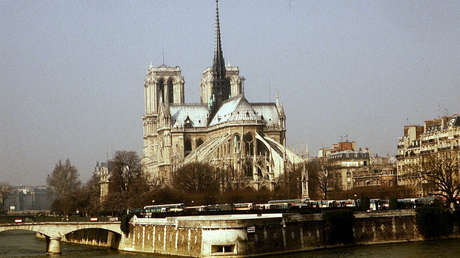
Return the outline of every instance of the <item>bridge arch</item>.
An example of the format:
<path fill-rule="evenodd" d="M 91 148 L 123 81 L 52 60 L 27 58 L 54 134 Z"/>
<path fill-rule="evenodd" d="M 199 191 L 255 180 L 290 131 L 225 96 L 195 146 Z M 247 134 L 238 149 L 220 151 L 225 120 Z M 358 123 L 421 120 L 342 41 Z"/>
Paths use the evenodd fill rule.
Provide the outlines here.
<path fill-rule="evenodd" d="M 0 232 L 16 230 L 23 230 L 37 232 L 45 236 L 47 246 L 46 250 L 50 253 L 61 253 L 60 244 L 61 239 L 70 233 L 75 232 L 81 232 L 79 233 L 74 233 L 74 235 L 79 234 L 85 234 L 84 231 L 104 232 L 102 239 L 105 239 L 106 244 L 101 246 L 113 247 L 117 248 L 122 237 L 122 233 L 120 227 L 120 223 L 108 222 L 110 223 L 98 223 L 90 222 L 86 223 L 58 222 L 53 222 L 49 223 L 34 223 L 12 224 L 6 224 L 0 225 Z"/>
<path fill-rule="evenodd" d="M 115 234 L 121 235 L 123 233 L 115 231 L 114 230 L 101 227 L 84 227 L 86 228 L 82 228 L 69 231 L 64 234 L 65 235 L 67 235 L 75 232 L 79 232 L 87 230 L 97 230 L 107 232 L 111 232 Z"/>
<path fill-rule="evenodd" d="M 93 227 L 94 228 L 88 227 L 90 228 L 84 228 L 75 230 L 68 233 L 64 235 L 65 240 L 68 242 L 80 244 L 89 244 L 93 246 L 98 246 L 107 247 L 115 249 L 118 249 L 122 237 L 122 233 L 114 231 L 109 229 Z"/>

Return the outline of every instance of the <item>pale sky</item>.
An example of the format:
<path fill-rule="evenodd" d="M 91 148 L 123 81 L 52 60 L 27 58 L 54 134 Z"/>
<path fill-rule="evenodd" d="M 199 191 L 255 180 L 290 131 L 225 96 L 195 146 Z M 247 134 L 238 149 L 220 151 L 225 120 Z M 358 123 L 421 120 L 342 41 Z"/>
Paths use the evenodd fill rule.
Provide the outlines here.
<path fill-rule="evenodd" d="M 361 147 L 369 147 L 372 154 L 395 154 L 398 137 L 402 135 L 404 124 L 415 124 L 447 114 L 460 113 L 460 1 L 377 1 L 225 0 L 220 3 L 221 28 L 225 61 L 240 67 L 240 73 L 246 78 L 245 93 L 250 102 L 273 101 L 278 93 L 287 115 L 287 140 L 292 149 L 303 149 L 307 143 L 313 156 L 321 146 L 330 146 L 346 134 Z M 149 64 L 161 65 L 163 48 L 167 65 L 180 66 L 185 80 L 186 102 L 199 102 L 199 83 L 202 71 L 211 64 L 214 50 L 215 0 L 179 1 L 164 0 L 138 1 L 39 1 L 1 0 L 0 6 L 0 180 L 16 184 L 44 184 L 57 161 L 68 158 L 77 168 L 83 181 L 89 178 L 96 163 L 112 156 L 115 150 L 133 150 L 142 155 L 143 80 Z"/>

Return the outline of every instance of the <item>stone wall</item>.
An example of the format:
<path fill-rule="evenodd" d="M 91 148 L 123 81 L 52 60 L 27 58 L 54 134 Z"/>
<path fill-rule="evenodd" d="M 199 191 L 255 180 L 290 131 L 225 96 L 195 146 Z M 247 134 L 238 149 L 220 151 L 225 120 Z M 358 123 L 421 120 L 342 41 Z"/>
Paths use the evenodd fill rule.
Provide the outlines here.
<path fill-rule="evenodd" d="M 153 253 L 169 255 L 200 256 L 201 248 L 202 233 L 201 229 L 195 228 L 178 228 L 173 225 L 169 225 L 154 224 L 150 225 L 145 224 L 135 225 L 136 226 L 131 225 L 130 234 L 125 238 L 120 247 L 119 250 L 129 251 Z"/>
<path fill-rule="evenodd" d="M 243 256 L 261 254 L 275 254 L 332 247 L 324 244 L 325 240 L 324 222 L 321 218 L 321 214 L 302 215 L 298 214 L 269 214 L 255 215 L 235 215 L 176 217 L 161 219 L 143 219 L 133 218 L 129 236 L 122 235 L 118 242 L 118 249 L 128 251 L 199 257 L 228 255 L 235 256 Z M 355 213 L 355 221 L 354 230 L 355 244 L 373 244 L 424 240 L 416 229 L 415 214 L 413 210 L 373 213 Z M 113 246 L 114 241 L 99 232 L 67 235 L 70 241 L 102 246 Z M 449 237 L 459 237 L 458 227 L 454 227 L 454 233 Z M 106 244 L 112 240 L 112 244 Z"/>

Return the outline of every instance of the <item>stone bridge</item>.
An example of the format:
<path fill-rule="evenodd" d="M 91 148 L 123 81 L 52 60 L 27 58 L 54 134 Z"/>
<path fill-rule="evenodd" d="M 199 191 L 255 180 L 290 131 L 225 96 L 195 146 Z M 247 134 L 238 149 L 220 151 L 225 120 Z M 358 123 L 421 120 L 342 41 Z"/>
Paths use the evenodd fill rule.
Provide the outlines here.
<path fill-rule="evenodd" d="M 80 230 L 89 229 L 101 229 L 105 230 L 121 235 L 123 234 L 120 228 L 120 222 L 42 222 L 40 223 L 30 223 L 0 224 L 0 232 L 4 231 L 15 230 L 24 230 L 36 232 L 41 234 L 46 237 L 46 248 L 47 252 L 52 253 L 61 253 L 60 242 L 62 237 L 69 233 Z"/>

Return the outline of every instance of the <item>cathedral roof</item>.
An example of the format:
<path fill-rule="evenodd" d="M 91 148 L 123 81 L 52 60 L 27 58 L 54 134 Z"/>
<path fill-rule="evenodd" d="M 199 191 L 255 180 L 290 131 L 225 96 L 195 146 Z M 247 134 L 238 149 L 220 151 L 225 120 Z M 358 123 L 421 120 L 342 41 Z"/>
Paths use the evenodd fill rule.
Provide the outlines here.
<path fill-rule="evenodd" d="M 232 121 L 263 121 L 266 126 L 275 126 L 279 125 L 280 117 L 278 110 L 275 103 L 249 103 L 243 95 L 239 95 L 225 101 L 219 109 L 209 125 L 212 126 Z M 204 104 L 171 104 L 169 107 L 169 111 L 171 115 L 172 128 L 191 127 L 207 127 L 206 123 L 209 113 L 208 107 Z"/>
<path fill-rule="evenodd" d="M 207 106 L 200 104 L 171 104 L 170 107 L 170 112 L 171 114 L 173 127 L 188 127 L 186 126 L 195 127 L 206 127 L 208 112 Z"/>
<path fill-rule="evenodd" d="M 209 125 L 211 126 L 231 121 L 255 121 L 260 120 L 260 116 L 257 115 L 255 111 L 243 95 L 240 95 L 226 100 L 218 110 Z"/>
<path fill-rule="evenodd" d="M 275 103 L 251 103 L 251 105 L 254 110 L 261 119 L 262 120 L 266 123 L 266 126 L 275 126 L 279 125 L 280 119 L 280 115 L 279 115 L 277 107 Z"/>

